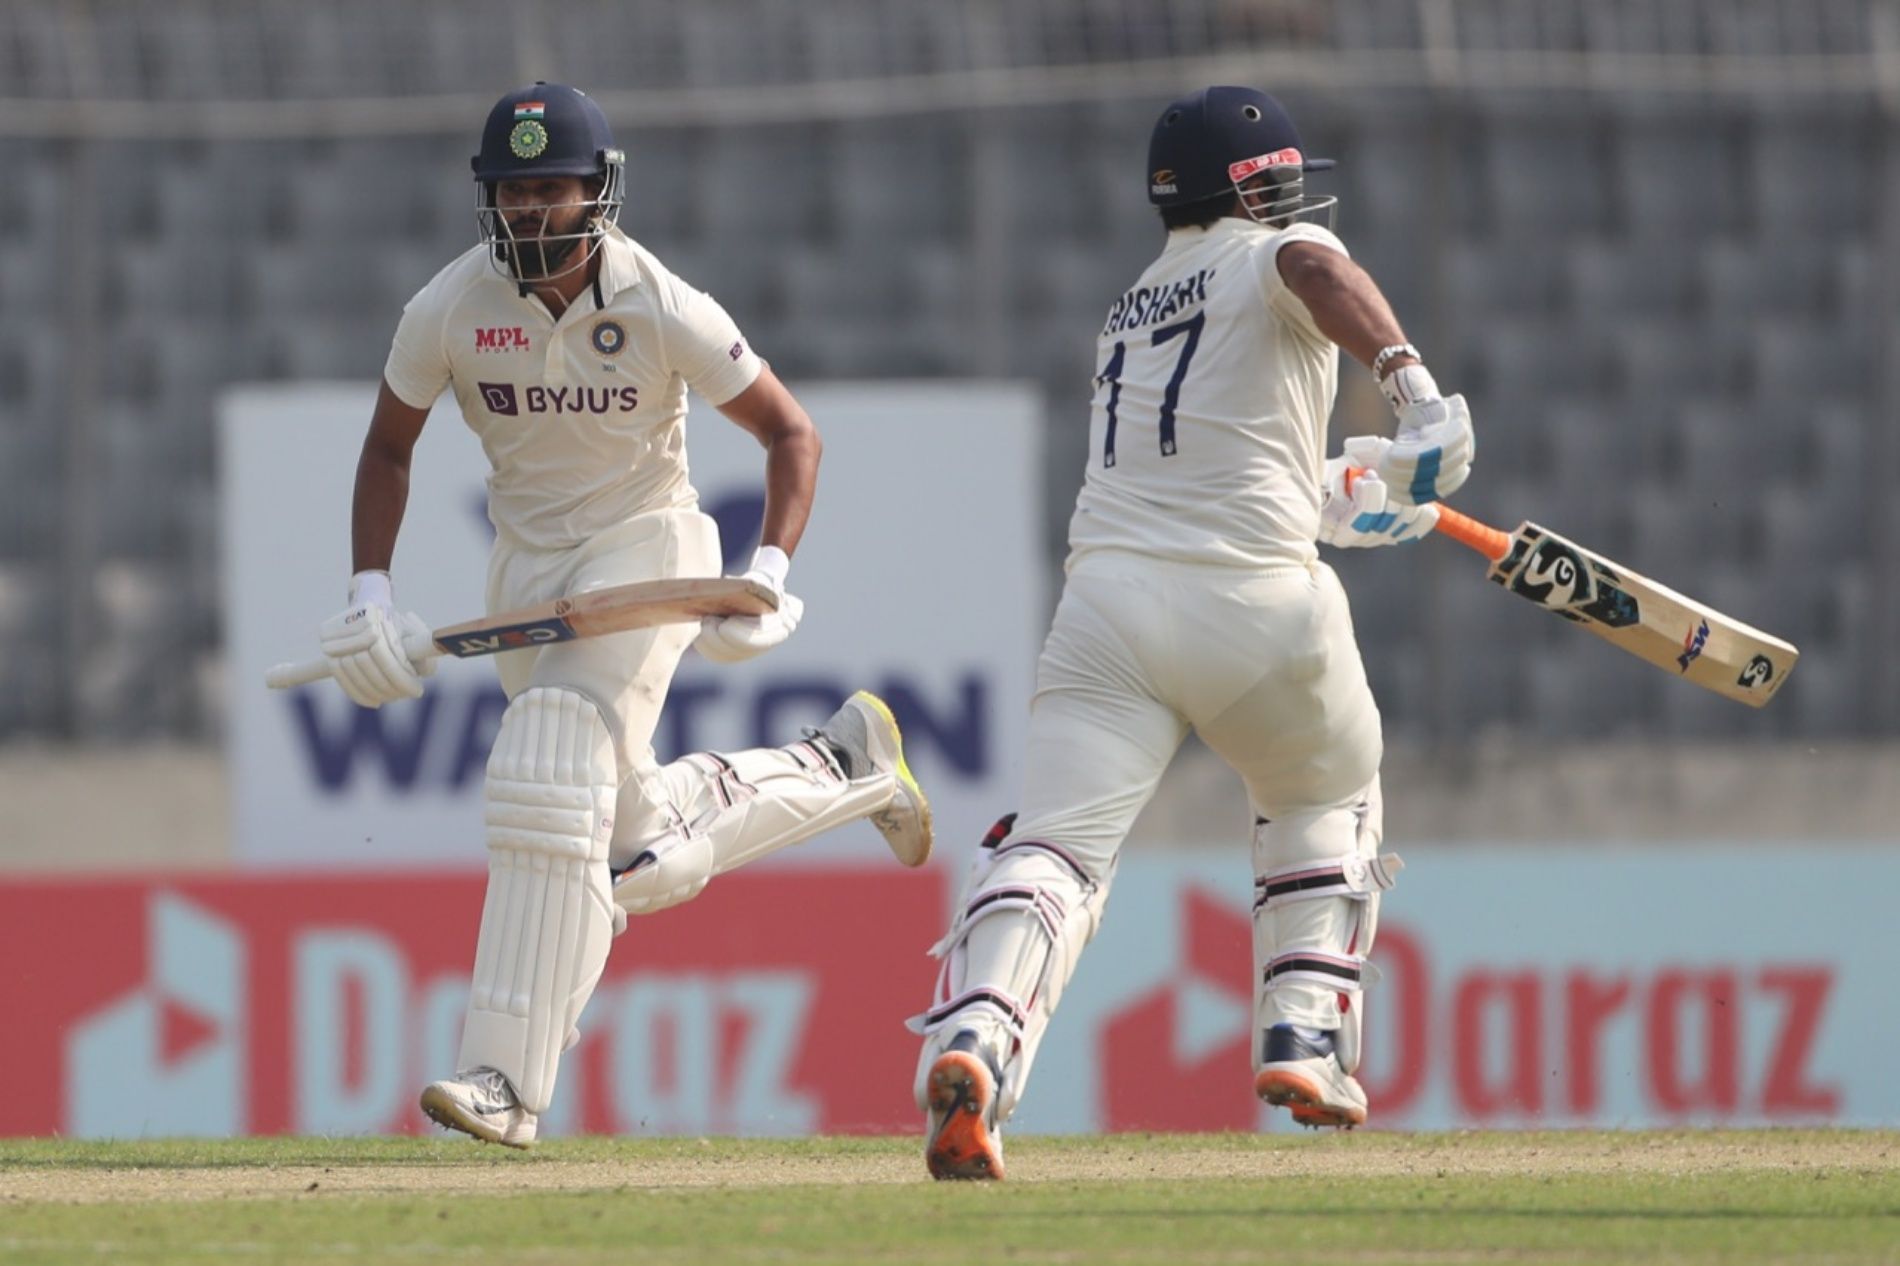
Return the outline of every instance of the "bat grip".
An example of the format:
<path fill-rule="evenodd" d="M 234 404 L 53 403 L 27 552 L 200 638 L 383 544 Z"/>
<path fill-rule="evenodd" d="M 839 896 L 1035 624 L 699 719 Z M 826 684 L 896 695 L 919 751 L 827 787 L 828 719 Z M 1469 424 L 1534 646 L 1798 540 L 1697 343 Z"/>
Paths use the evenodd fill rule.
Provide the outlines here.
<path fill-rule="evenodd" d="M 267 670 L 265 683 L 269 689 L 282 690 L 315 683 L 332 676 L 331 660 L 325 656 L 294 663 L 280 663 Z M 403 650 L 413 664 L 420 665 L 424 660 L 443 654 L 441 649 L 428 635 L 414 635 L 404 637 Z"/>
<path fill-rule="evenodd" d="M 1435 531 L 1476 551 L 1495 562 L 1503 560 L 1511 550 L 1511 538 L 1509 534 L 1472 518 L 1441 503 L 1439 507 L 1439 517 Z"/>
<path fill-rule="evenodd" d="M 294 663 L 280 663 L 270 668 L 265 675 L 265 683 L 270 689 L 283 690 L 314 683 L 331 676 L 330 660 L 325 656 Z"/>
<path fill-rule="evenodd" d="M 1436 533 L 1466 546 L 1494 561 L 1501 561 L 1509 554 L 1511 546 L 1510 534 L 1483 523 L 1440 502 L 1438 506 L 1439 515 L 1435 529 Z M 1353 484 L 1364 468 L 1348 468 L 1345 481 L 1346 491 L 1350 494 Z"/>

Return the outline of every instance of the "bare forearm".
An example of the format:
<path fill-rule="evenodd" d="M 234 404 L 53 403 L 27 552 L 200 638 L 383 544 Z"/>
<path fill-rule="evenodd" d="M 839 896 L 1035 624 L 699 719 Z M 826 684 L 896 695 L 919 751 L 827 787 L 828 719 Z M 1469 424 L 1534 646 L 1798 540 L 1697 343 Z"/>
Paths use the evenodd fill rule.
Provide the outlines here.
<path fill-rule="evenodd" d="M 1391 307 L 1370 276 L 1356 264 L 1335 251 L 1316 246 L 1301 252 L 1301 243 L 1285 247 L 1280 265 L 1287 285 L 1309 310 L 1319 331 L 1369 369 L 1381 349 L 1407 342 L 1402 328 Z M 1391 357 L 1384 368 L 1389 371 L 1414 362 L 1409 356 Z"/>
<path fill-rule="evenodd" d="M 366 445 L 357 468 L 352 510 L 353 571 L 389 570 L 406 506 L 410 473 L 408 459 L 384 452 L 371 445 Z"/>
<path fill-rule="evenodd" d="M 808 423 L 802 427 L 779 434 L 767 445 L 766 480 L 766 500 L 760 545 L 777 547 L 789 556 L 794 553 L 810 516 L 822 446 L 817 430 Z"/>

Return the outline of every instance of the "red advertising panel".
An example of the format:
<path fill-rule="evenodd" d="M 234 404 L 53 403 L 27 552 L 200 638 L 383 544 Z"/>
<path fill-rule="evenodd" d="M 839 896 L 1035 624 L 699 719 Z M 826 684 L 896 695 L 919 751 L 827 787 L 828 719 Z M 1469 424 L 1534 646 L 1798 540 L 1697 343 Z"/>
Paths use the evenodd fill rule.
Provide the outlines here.
<path fill-rule="evenodd" d="M 9 1025 L 0 1134 L 140 1135 L 393 1132 L 423 1129 L 414 1098 L 426 1080 L 452 1072 L 485 882 L 478 873 L 8 883 L 0 886 L 0 1000 Z M 917 1049 L 902 1020 L 925 1005 L 935 972 L 926 952 L 942 919 L 945 896 L 939 873 L 821 869 L 725 876 L 693 903 L 633 922 L 616 944 L 601 986 L 583 1022 L 584 1041 L 565 1058 L 550 1125 L 560 1131 L 771 1134 L 909 1129 L 916 1124 L 909 1091 Z"/>
<path fill-rule="evenodd" d="M 1382 978 L 1363 997 L 1372 1128 L 1798 1124 L 1890 1125 L 1900 1118 L 1900 1093 L 1887 1065 L 1892 936 L 1880 902 L 1900 879 L 1900 858 L 1809 848 L 1801 855 L 1625 850 L 1547 857 L 1495 849 L 1421 851 L 1385 904 L 1374 954 Z M 0 1012 L 8 1021 L 0 1134 L 139 1135 L 415 1131 L 419 1087 L 454 1068 L 484 879 L 476 873 L 0 883 Z M 918 1041 L 902 1025 L 929 1000 L 950 881 L 943 869 L 775 868 L 722 877 L 693 903 L 634 922 L 615 948 L 543 1125 L 549 1133 L 781 1134 L 918 1129 L 910 1094 Z M 1290 1128 L 1251 1094 L 1253 948 L 1246 857 L 1194 861 L 1130 858 L 1044 1043 L 1013 1127 L 1028 1132 Z M 1683 898 L 1719 881 L 1720 900 Z"/>

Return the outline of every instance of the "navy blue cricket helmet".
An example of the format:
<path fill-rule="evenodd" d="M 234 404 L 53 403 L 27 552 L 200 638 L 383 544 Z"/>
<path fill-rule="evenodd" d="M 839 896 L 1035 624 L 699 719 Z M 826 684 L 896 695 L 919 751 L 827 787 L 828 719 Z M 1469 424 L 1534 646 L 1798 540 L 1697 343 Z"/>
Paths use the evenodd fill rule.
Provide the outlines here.
<path fill-rule="evenodd" d="M 538 281 L 560 276 L 586 264 L 606 230 L 616 223 L 624 200 L 625 154 L 614 143 L 609 124 L 599 105 L 578 89 L 541 81 L 505 94 L 490 111 L 482 132 L 480 150 L 470 162 L 479 189 L 477 208 L 482 240 L 492 248 L 495 266 L 512 280 Z M 547 234 L 547 214 L 557 208 L 541 208 L 541 230 L 533 239 L 519 239 L 496 207 L 496 187 L 499 182 L 567 176 L 600 181 L 579 233 Z M 574 249 L 584 241 L 588 244 L 585 252 Z"/>
<path fill-rule="evenodd" d="M 1330 209 L 1337 200 L 1331 197 L 1309 199 L 1304 195 L 1303 173 L 1333 168 L 1333 160 L 1307 157 L 1290 116 L 1275 97 L 1252 88 L 1215 85 L 1180 98 L 1165 108 L 1151 133 L 1148 163 L 1149 201 L 1157 207 L 1179 206 L 1238 192 L 1247 215 L 1259 222 L 1281 221 L 1293 215 Z"/>

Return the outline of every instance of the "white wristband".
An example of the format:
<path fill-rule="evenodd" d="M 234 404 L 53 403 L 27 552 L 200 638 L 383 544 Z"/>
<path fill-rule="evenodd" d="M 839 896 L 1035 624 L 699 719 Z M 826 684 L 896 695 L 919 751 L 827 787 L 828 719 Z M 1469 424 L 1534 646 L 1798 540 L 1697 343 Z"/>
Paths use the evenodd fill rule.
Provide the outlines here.
<path fill-rule="evenodd" d="M 349 602 L 353 605 L 372 605 L 388 610 L 393 609 L 393 587 L 388 572 L 379 570 L 367 570 L 354 574 L 351 579 Z"/>
<path fill-rule="evenodd" d="M 1383 370 L 1387 362 L 1400 356 L 1409 356 L 1418 361 L 1422 361 L 1422 357 L 1417 348 L 1408 341 L 1380 348 L 1371 363 L 1371 371 L 1377 379 L 1383 380 L 1384 376 Z"/>
<path fill-rule="evenodd" d="M 780 547 L 767 545 L 756 550 L 748 570 L 768 577 L 776 590 L 783 592 L 790 565 L 790 558 Z"/>

